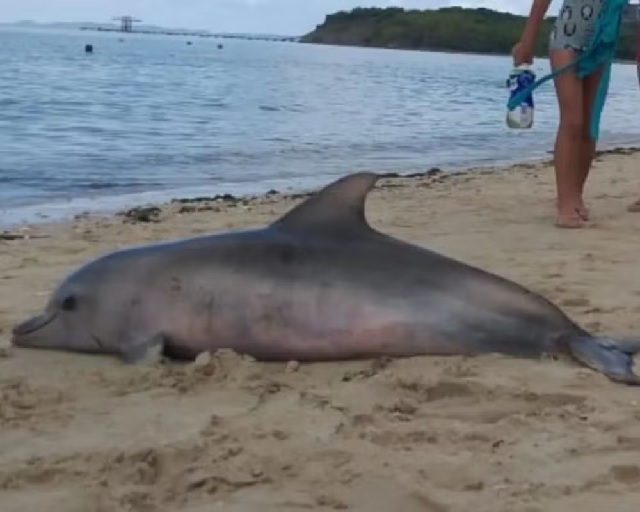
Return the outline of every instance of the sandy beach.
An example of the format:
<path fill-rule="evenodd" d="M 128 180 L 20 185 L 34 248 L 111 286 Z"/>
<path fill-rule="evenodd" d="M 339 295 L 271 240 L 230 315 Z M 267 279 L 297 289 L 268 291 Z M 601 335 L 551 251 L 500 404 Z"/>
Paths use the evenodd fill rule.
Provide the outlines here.
<path fill-rule="evenodd" d="M 103 252 L 128 245 L 265 224 L 302 200 L 274 194 L 246 201 L 188 201 L 161 205 L 145 223 L 119 215 L 105 218 L 81 217 L 67 224 L 29 226 L 0 241 L 0 427 L 0 508 L 2 512 L 228 511 L 237 512 L 358 510 L 363 512 L 536 511 L 636 511 L 640 497 L 640 389 L 614 384 L 603 376 L 563 360 L 522 361 L 493 355 L 472 358 L 438 357 L 309 365 L 263 364 L 225 351 L 197 364 L 139 367 L 125 366 L 116 358 L 7 348 L 11 326 L 42 307 L 51 289 L 69 270 Z M 380 230 L 508 277 L 546 295 L 582 324 L 598 333 L 617 335 L 640 334 L 640 273 L 638 269 L 640 214 L 625 211 L 640 194 L 640 151 L 620 150 L 598 156 L 586 193 L 593 220 L 585 230 L 563 230 L 553 227 L 553 177 L 550 161 L 450 175 L 438 174 L 382 180 L 367 202 L 368 221 Z"/>

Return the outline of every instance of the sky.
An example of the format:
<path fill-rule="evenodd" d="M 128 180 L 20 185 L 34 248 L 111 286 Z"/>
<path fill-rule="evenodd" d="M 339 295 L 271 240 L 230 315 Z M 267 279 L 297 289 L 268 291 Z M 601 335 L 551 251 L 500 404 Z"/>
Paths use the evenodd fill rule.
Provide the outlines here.
<path fill-rule="evenodd" d="M 521 14 L 528 13 L 532 0 L 307 0 L 0 0 L 0 22 L 27 20 L 42 22 L 69 21 L 108 23 L 113 17 L 127 14 L 140 18 L 146 23 L 167 27 L 211 30 L 215 32 L 264 33 L 287 35 L 301 35 L 314 29 L 316 25 L 322 23 L 327 14 L 356 7 L 378 7 L 397 6 L 414 9 L 424 9 L 455 5 L 470 7 L 484 7 Z M 560 1 L 554 0 L 551 9 Z"/>

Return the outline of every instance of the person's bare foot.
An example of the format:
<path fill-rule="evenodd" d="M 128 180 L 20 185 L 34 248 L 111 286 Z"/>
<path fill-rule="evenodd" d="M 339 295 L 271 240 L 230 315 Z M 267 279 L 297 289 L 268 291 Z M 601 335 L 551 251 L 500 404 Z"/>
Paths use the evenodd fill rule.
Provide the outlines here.
<path fill-rule="evenodd" d="M 629 208 L 627 208 L 629 212 L 640 212 L 640 199 L 639 199 L 636 201 L 627 207 Z"/>
<path fill-rule="evenodd" d="M 580 201 L 575 208 L 575 210 L 578 214 L 584 221 L 588 221 L 590 213 L 588 208 L 586 206 L 582 201 Z M 569 216 L 573 216 L 573 213 L 571 212 L 567 209 Z M 559 216 L 561 216 L 560 209 L 558 208 L 559 212 Z M 640 199 L 638 202 L 640 208 Z M 557 202 L 556 203 L 556 207 L 558 207 Z"/>
<path fill-rule="evenodd" d="M 585 227 L 585 218 L 580 214 L 578 209 L 575 208 L 568 211 L 559 211 L 557 216 L 555 225 L 560 228 L 573 229 L 577 229 Z"/>

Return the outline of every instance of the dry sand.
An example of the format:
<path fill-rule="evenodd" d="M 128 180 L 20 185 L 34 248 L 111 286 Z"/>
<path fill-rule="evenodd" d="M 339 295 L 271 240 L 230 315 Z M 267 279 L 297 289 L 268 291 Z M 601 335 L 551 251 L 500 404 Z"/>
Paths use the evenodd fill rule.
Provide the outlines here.
<path fill-rule="evenodd" d="M 563 360 L 521 361 L 499 356 L 436 358 L 312 365 L 261 364 L 224 352 L 207 362 L 156 368 L 126 367 L 113 358 L 14 349 L 0 360 L 0 512 L 176 511 L 191 512 L 219 511 L 249 512 L 322 510 L 395 511 L 599 511 L 636 511 L 640 500 L 640 389 L 617 385 L 598 374 Z M 640 195 L 640 155 L 623 151 L 599 157 L 587 192 L 594 221 L 588 229 L 572 231 L 553 228 L 553 179 L 549 162 L 452 176 L 385 180 L 371 195 L 366 209 L 371 223 L 384 231 L 504 275 L 547 295 L 583 324 L 600 333 L 629 334 L 640 331 L 640 214 L 627 213 L 626 206 Z M 0 242 L 0 338 L 8 341 L 11 324 L 40 309 L 52 287 L 65 273 L 94 255 L 125 245 L 268 222 L 300 200 L 273 196 L 238 205 L 219 203 L 198 212 L 177 213 L 184 205 L 163 206 L 158 223 L 127 223 L 120 217 L 101 219 L 82 218 L 65 225 L 32 227 L 27 233 L 44 237 Z"/>

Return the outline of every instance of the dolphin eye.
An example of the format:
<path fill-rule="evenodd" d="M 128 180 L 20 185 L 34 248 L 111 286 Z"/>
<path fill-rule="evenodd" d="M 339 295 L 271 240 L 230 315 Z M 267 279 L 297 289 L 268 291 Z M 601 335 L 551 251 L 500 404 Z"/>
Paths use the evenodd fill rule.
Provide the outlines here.
<path fill-rule="evenodd" d="M 62 302 L 61 306 L 62 310 L 67 311 L 72 311 L 76 309 L 77 305 L 77 300 L 75 296 L 73 295 L 68 295 Z"/>

